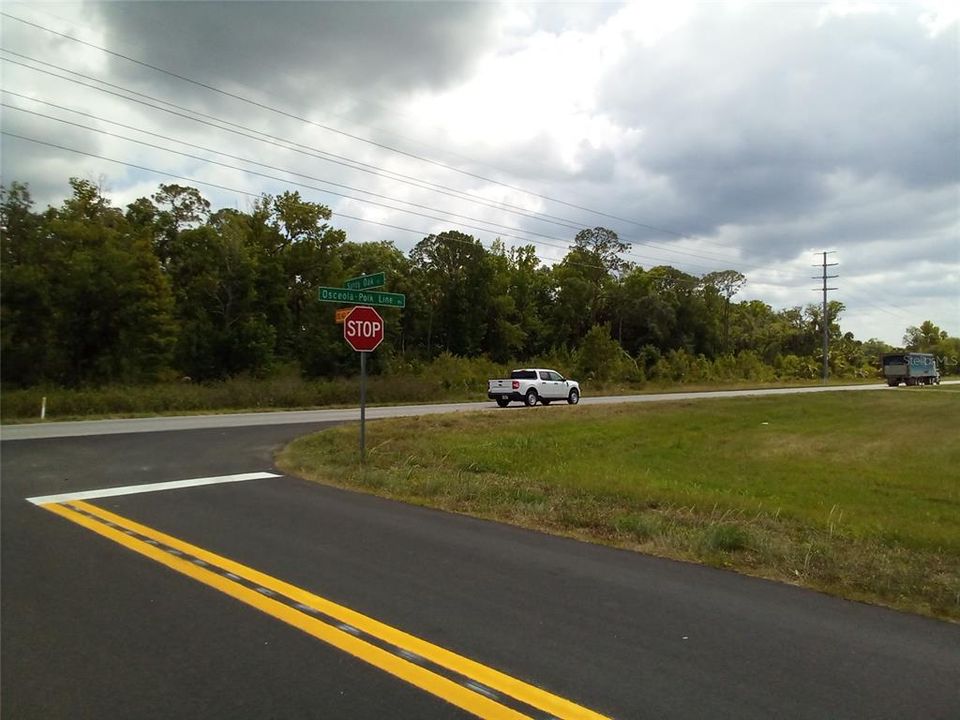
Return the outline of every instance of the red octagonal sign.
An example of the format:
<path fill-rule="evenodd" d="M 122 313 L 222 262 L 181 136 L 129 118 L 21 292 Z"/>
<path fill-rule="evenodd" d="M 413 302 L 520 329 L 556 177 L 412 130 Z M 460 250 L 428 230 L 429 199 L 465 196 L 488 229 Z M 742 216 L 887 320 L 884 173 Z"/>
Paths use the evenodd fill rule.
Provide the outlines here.
<path fill-rule="evenodd" d="M 348 343 L 356 352 L 370 352 L 377 348 L 384 338 L 384 323 L 382 318 L 374 308 L 367 306 L 357 306 L 352 309 L 345 319 L 343 325 L 343 336 Z"/>

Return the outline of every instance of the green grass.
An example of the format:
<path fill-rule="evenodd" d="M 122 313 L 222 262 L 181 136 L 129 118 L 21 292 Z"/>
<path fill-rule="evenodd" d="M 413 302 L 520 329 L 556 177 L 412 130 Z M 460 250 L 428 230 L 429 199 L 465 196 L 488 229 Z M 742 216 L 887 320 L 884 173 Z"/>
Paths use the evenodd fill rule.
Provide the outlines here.
<path fill-rule="evenodd" d="M 368 464 L 359 466 L 355 424 L 297 440 L 278 457 L 282 468 L 306 477 L 418 503 L 680 559 L 697 561 L 800 584 L 844 596 L 956 620 L 960 618 L 960 444 L 955 440 L 960 417 L 960 391 L 946 387 L 871 393 L 836 393 L 769 398 L 720 399 L 638 405 L 519 408 L 491 413 L 381 421 L 367 424 Z"/>

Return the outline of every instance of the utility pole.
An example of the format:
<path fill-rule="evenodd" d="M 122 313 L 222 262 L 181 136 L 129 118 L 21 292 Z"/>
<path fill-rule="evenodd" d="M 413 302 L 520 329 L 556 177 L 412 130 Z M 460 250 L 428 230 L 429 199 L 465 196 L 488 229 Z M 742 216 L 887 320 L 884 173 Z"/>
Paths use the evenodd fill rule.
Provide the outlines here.
<path fill-rule="evenodd" d="M 837 266 L 839 263 L 827 263 L 827 255 L 836 253 L 834 251 L 822 251 L 822 264 L 813 266 L 822 268 L 822 275 L 813 277 L 812 279 L 822 279 L 822 288 L 816 288 L 815 291 L 822 291 L 823 299 L 822 315 L 823 335 L 822 345 L 823 359 L 822 382 L 826 385 L 829 375 L 829 323 L 830 323 L 827 292 L 832 290 L 836 290 L 839 288 L 827 286 L 827 280 L 839 277 L 838 275 L 827 275 L 827 268 Z"/>

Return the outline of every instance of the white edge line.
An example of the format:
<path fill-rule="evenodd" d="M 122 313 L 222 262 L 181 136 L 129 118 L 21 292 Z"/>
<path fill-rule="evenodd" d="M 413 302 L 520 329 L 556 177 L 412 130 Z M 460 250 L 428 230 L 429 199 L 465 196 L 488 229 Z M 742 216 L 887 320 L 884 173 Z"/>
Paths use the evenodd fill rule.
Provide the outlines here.
<path fill-rule="evenodd" d="M 137 494 L 216 484 L 281 477 L 281 475 L 265 472 L 256 472 L 230 475 L 190 479 L 175 481 L 109 488 L 27 498 L 28 501 L 36 505 L 65 502 L 75 500 L 84 500 L 116 496 Z"/>

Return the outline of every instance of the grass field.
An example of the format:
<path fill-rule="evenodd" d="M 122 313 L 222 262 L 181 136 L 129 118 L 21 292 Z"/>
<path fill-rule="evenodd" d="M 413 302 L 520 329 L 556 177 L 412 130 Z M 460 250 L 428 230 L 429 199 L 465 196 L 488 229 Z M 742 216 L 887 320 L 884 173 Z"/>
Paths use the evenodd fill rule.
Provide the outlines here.
<path fill-rule="evenodd" d="M 367 429 L 368 464 L 359 466 L 356 424 L 299 439 L 279 455 L 282 468 L 305 477 L 417 503 L 674 558 L 697 561 L 816 588 L 834 594 L 960 621 L 960 388 L 942 387 L 910 390 L 691 401 L 639 405 L 515 408 L 489 413 L 370 422 Z"/>

